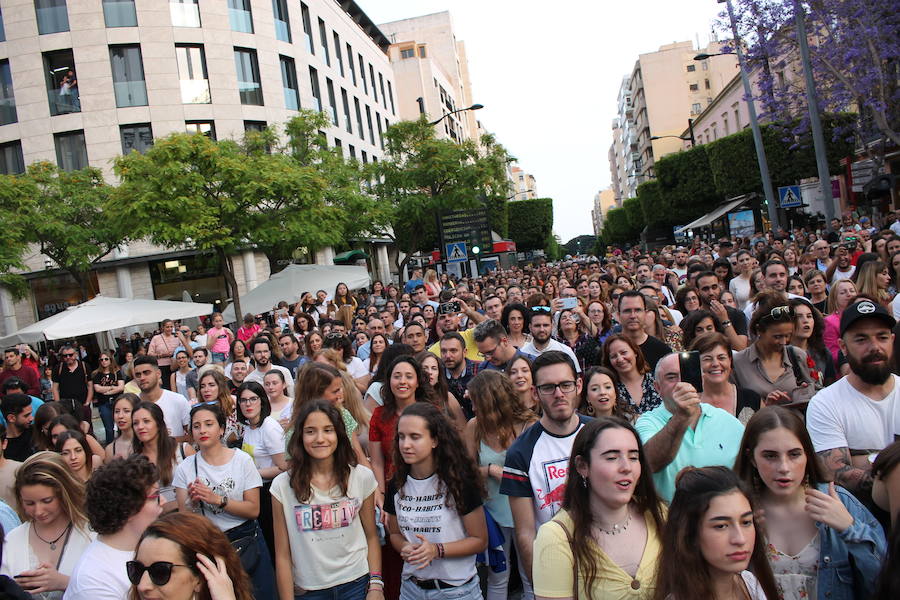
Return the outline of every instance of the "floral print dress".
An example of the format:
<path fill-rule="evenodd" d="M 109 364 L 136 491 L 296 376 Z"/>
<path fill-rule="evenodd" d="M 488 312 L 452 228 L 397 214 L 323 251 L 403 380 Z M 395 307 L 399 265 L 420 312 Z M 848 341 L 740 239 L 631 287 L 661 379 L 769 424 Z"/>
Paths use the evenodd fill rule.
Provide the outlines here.
<path fill-rule="evenodd" d="M 818 532 L 805 548 L 794 556 L 783 553 L 770 543 L 766 546 L 766 555 L 772 567 L 780 597 L 784 600 L 807 600 L 816 598 L 818 565 L 820 553 L 820 540 Z"/>

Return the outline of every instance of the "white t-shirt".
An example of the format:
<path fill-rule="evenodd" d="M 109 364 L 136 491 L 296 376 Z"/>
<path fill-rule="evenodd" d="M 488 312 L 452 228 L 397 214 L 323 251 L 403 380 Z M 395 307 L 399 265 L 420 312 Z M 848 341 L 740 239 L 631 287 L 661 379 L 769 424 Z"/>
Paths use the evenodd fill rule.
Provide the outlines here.
<path fill-rule="evenodd" d="M 289 369 L 286 368 L 279 365 L 271 364 L 271 368 L 275 370 L 281 371 L 284 376 L 286 387 L 284 393 L 293 399 L 294 393 L 294 378 Z M 250 372 L 246 377 L 244 381 L 247 382 L 254 381 L 262 385 L 264 380 L 264 376 L 269 371 L 262 372 L 257 368 Z"/>
<path fill-rule="evenodd" d="M 745 279 L 739 276 L 735 276 L 729 283 L 729 289 L 734 296 L 739 309 L 743 309 L 749 300 L 750 292 L 751 291 L 749 279 Z"/>
<path fill-rule="evenodd" d="M 185 435 L 187 427 L 190 421 L 190 403 L 184 396 L 178 393 L 163 389 L 162 394 L 156 403 L 163 412 L 165 422 L 170 436 L 177 438 Z"/>
<path fill-rule="evenodd" d="M 212 489 L 213 493 L 219 496 L 226 496 L 233 500 L 243 501 L 244 491 L 262 486 L 262 480 L 252 458 L 246 453 L 240 450 L 234 450 L 232 459 L 224 465 L 214 466 L 207 463 L 199 453 L 187 458 L 176 468 L 173 480 L 173 486 L 178 489 L 184 489 L 199 476 L 200 480 Z M 228 513 L 218 507 L 204 502 L 201 506 L 193 506 L 194 512 L 204 514 L 215 526 L 224 531 L 244 523 L 246 519 Z"/>
<path fill-rule="evenodd" d="M 450 543 L 468 537 L 461 518 L 483 505 L 478 491 L 471 487 L 467 488 L 466 506 L 456 507 L 452 497 L 447 497 L 445 488 L 436 473 L 427 478 L 419 480 L 408 475 L 402 489 L 402 494 L 395 487 L 393 481 L 389 483 L 385 494 L 384 511 L 395 516 L 400 532 L 407 541 L 416 544 L 422 543 L 416 535 L 421 535 L 433 543 Z M 453 585 L 461 585 L 476 575 L 475 554 L 468 556 L 436 559 L 423 569 L 404 561 L 402 574 L 404 578 L 414 576 L 420 579 L 439 579 Z"/>
<path fill-rule="evenodd" d="M 367 366 L 358 357 L 354 356 L 346 364 L 348 373 L 355 379 L 365 376 L 369 374 Z"/>
<path fill-rule="evenodd" d="M 876 401 L 864 395 L 851 385 L 846 377 L 819 391 L 810 401 L 807 412 L 807 426 L 816 452 L 845 447 L 854 450 L 881 450 L 894 441 L 894 436 L 900 433 L 900 377 L 892 374 L 893 390 L 883 400 Z"/>
<path fill-rule="evenodd" d="M 556 340 L 551 338 L 548 342 L 546 347 L 542 350 L 538 350 L 535 346 L 534 341 L 527 343 L 522 347 L 521 352 L 536 357 L 547 351 L 556 350 L 561 351 L 569 355 L 573 362 L 577 372 L 581 372 L 581 368 L 578 360 L 574 352 L 566 345 Z"/>
<path fill-rule="evenodd" d="M 260 427 L 255 428 L 245 425 L 242 450 L 252 458 L 258 469 L 270 467 L 274 464 L 271 455 L 284 453 L 284 430 L 275 418 L 268 416 L 263 421 Z"/>
<path fill-rule="evenodd" d="M 290 485 L 290 472 L 281 473 L 273 481 L 270 491 L 271 495 L 281 503 L 287 527 L 293 567 L 293 580 L 295 585 L 307 590 L 325 589 L 355 580 L 369 572 L 367 540 L 358 513 L 363 503 L 378 487 L 372 470 L 358 464 L 350 472 L 347 494 L 342 496 L 338 487 L 326 492 L 313 487 L 309 500 L 304 503 L 299 502 Z"/>
<path fill-rule="evenodd" d="M 0 574 L 13 577 L 24 571 L 36 569 L 41 562 L 37 557 L 30 543 L 30 531 L 32 526 L 30 522 L 25 522 L 6 534 L 2 559 L 0 566 Z M 96 533 L 73 527 L 65 544 L 59 565 L 58 572 L 64 575 L 71 575 L 82 554 L 96 537 Z M 42 600 L 57 600 L 63 597 L 63 591 L 55 591 L 34 595 Z"/>
<path fill-rule="evenodd" d="M 891 307 L 892 313 L 895 319 L 896 320 L 900 320 L 900 292 L 895 297 L 891 303 Z"/>
<path fill-rule="evenodd" d="M 851 265 L 848 271 L 845 272 L 840 270 L 839 268 L 835 269 L 830 284 L 833 285 L 838 281 L 846 279 L 850 279 L 853 275 L 855 271 L 855 266 Z"/>
<path fill-rule="evenodd" d="M 124 551 L 116 549 L 98 540 L 94 540 L 82 554 L 72 573 L 66 590 L 63 596 L 63 600 L 121 600 L 127 597 L 131 585 L 127 577 L 125 563 L 134 558 L 134 551 Z"/>

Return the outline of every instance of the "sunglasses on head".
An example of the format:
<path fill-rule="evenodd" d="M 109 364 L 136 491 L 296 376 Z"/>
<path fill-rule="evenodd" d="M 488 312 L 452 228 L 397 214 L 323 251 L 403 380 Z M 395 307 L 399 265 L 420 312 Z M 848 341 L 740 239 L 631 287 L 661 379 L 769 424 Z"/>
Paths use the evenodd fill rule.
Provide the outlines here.
<path fill-rule="evenodd" d="M 531 311 L 537 313 L 550 313 L 551 311 L 551 307 L 547 306 L 533 306 L 532 308 L 531 306 Z"/>
<path fill-rule="evenodd" d="M 774 321 L 781 321 L 792 320 L 794 317 L 794 311 L 793 307 L 785 305 L 783 306 L 774 307 L 768 314 L 762 317 L 764 319 L 768 319 Z"/>
<path fill-rule="evenodd" d="M 126 562 L 126 571 L 129 581 L 134 585 L 139 585 L 144 573 L 147 572 L 152 583 L 157 586 L 161 586 L 165 585 L 170 581 L 173 567 L 182 567 L 194 569 L 191 565 L 178 564 L 165 561 L 159 561 L 146 566 L 142 563 L 138 561 L 133 560 Z"/>

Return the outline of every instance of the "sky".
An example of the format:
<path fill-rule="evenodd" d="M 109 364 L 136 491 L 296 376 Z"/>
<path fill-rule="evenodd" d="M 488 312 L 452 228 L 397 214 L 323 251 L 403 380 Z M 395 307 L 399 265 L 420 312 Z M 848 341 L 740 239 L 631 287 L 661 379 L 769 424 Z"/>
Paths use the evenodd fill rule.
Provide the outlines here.
<path fill-rule="evenodd" d="M 593 234 L 591 212 L 594 195 L 611 184 L 607 153 L 612 140 L 611 120 L 616 116 L 616 100 L 622 77 L 630 73 L 639 54 L 656 50 L 663 44 L 690 40 L 704 47 L 709 39 L 713 21 L 724 6 L 713 0 L 558 0 L 357 0 L 358 4 L 376 24 L 449 10 L 457 39 L 466 43 L 474 102 L 485 105 L 477 114 L 480 121 L 536 180 L 538 195 L 554 199 L 554 231 L 564 243 L 581 234 Z"/>

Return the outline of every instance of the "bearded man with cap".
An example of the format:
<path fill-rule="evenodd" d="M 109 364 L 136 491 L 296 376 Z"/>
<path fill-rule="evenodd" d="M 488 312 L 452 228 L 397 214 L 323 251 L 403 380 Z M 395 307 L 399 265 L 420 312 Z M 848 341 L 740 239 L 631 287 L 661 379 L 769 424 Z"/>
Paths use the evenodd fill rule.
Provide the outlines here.
<path fill-rule="evenodd" d="M 895 320 L 883 306 L 868 299 L 863 298 L 846 308 L 840 320 L 840 348 L 848 360 L 850 371 L 848 375 L 817 393 L 808 404 L 807 425 L 815 449 L 835 483 L 849 490 L 863 502 L 869 504 L 873 482 L 870 457 L 892 443 L 900 432 L 900 377 L 892 373 Z"/>

